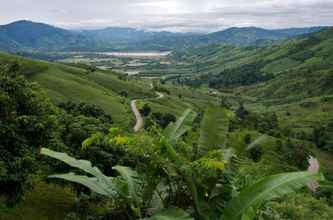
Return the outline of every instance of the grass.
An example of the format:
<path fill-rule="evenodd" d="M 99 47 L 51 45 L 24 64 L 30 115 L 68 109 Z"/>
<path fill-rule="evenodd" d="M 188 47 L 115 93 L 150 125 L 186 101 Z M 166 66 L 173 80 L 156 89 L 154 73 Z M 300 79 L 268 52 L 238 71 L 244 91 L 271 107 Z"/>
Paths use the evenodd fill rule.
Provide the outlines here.
<path fill-rule="evenodd" d="M 112 116 L 116 124 L 122 127 L 128 126 L 130 118 L 128 112 L 128 104 L 126 100 L 111 90 L 104 87 L 86 77 L 83 72 L 67 72 L 55 65 L 52 65 L 46 72 L 38 73 L 32 76 L 31 80 L 39 83 L 47 92 L 50 97 L 56 102 L 70 101 L 77 102 L 84 102 L 97 105 L 104 109 L 108 113 Z"/>
<path fill-rule="evenodd" d="M 263 68 L 262 71 L 266 73 L 277 73 L 285 70 L 288 69 L 295 67 L 300 64 L 300 62 L 293 60 L 289 58 L 283 58 L 281 59 L 280 59 L 271 63 L 270 63 Z"/>
<path fill-rule="evenodd" d="M 165 96 L 164 98 L 160 99 L 156 99 L 144 100 L 140 102 L 140 106 L 141 106 L 146 103 L 151 107 L 153 112 L 170 113 L 176 116 L 177 117 L 181 116 L 182 114 L 186 109 L 191 107 L 189 104 L 182 102 L 183 101 L 175 97 L 169 96 Z"/>
<path fill-rule="evenodd" d="M 165 97 L 161 99 L 150 99 L 141 101 L 139 107 L 146 103 L 148 103 L 152 110 L 154 112 L 171 113 L 178 117 L 181 116 L 186 109 L 190 108 L 197 112 L 203 111 L 206 107 L 217 103 L 217 98 L 209 95 L 207 93 L 200 90 L 196 90 L 185 87 L 181 87 L 166 85 L 162 87 L 169 91 L 169 95 L 164 92 Z"/>
<path fill-rule="evenodd" d="M 0 63 L 17 62 L 22 68 L 24 73 L 29 80 L 37 82 L 47 93 L 55 103 L 67 101 L 80 102 L 84 102 L 97 105 L 103 109 L 113 117 L 116 127 L 129 128 L 131 123 L 134 119 L 129 108 L 129 102 L 131 98 L 153 97 L 154 95 L 147 81 L 133 80 L 121 80 L 118 75 L 110 71 L 102 71 L 98 70 L 92 73 L 88 73 L 87 69 L 56 63 L 52 63 L 28 59 L 8 54 L 0 53 Z M 119 95 L 123 92 L 127 92 L 128 97 L 123 97 Z"/>
<path fill-rule="evenodd" d="M 126 81 L 118 79 L 119 78 L 115 75 L 110 73 L 111 72 L 106 72 L 98 71 L 87 76 L 88 79 L 93 81 L 107 89 L 108 89 L 112 91 L 117 94 L 118 94 L 123 91 L 127 92 L 129 97 L 132 98 L 153 97 L 154 95 L 151 90 L 148 82 L 146 82 L 138 80 L 130 80 Z"/>
<path fill-rule="evenodd" d="M 332 96 L 319 96 L 315 97 L 303 99 L 304 100 L 286 103 L 275 104 L 280 102 L 276 99 L 273 103 L 259 101 L 255 102 L 248 102 L 247 107 L 251 111 L 261 113 L 270 112 L 274 112 L 278 115 L 280 127 L 287 127 L 293 130 L 298 131 L 303 131 L 310 135 L 314 126 L 324 125 L 333 119 L 332 111 L 333 111 L 333 101 L 322 102 L 324 98 L 330 99 L 328 98 Z"/>

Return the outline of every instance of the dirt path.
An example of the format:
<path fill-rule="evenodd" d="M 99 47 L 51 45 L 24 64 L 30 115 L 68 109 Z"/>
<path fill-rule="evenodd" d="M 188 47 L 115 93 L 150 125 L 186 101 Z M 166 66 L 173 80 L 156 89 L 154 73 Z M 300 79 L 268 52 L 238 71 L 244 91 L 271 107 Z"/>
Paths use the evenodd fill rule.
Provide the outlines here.
<path fill-rule="evenodd" d="M 134 115 L 135 115 L 136 123 L 133 129 L 135 133 L 136 132 L 137 132 L 141 130 L 143 126 L 143 119 L 138 109 L 137 108 L 136 104 L 137 100 L 132 100 L 131 103 L 131 109 Z"/>
<path fill-rule="evenodd" d="M 135 117 L 136 121 L 136 123 L 134 127 L 133 128 L 134 132 L 136 132 L 140 131 L 143 127 L 143 118 L 138 109 L 136 104 L 138 100 L 132 100 L 131 103 L 131 109 Z M 160 99 L 165 97 L 165 95 L 164 94 L 159 92 L 155 92 L 157 96 L 158 97 L 154 99 Z M 154 87 L 152 83 L 150 84 L 153 90 L 154 88 Z"/>
<path fill-rule="evenodd" d="M 325 167 L 329 172 L 333 173 L 333 155 L 329 153 L 324 151 L 317 148 L 314 150 L 313 151 L 314 153 L 319 160 Z"/>
<path fill-rule="evenodd" d="M 157 92 L 156 93 L 158 97 L 155 99 L 160 99 L 165 97 L 165 95 L 163 93 Z"/>

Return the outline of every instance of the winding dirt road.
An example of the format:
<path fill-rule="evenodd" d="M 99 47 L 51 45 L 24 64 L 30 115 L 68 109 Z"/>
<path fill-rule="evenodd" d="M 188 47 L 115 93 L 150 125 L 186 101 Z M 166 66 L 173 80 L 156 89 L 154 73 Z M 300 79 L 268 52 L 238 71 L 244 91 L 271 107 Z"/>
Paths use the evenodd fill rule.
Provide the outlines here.
<path fill-rule="evenodd" d="M 136 121 L 136 123 L 134 127 L 133 128 L 134 132 L 139 132 L 143 127 L 143 118 L 138 109 L 136 104 L 138 100 L 132 100 L 131 103 L 131 109 L 135 117 Z M 160 99 L 165 97 L 165 95 L 164 94 L 159 92 L 155 92 L 157 96 L 158 97 L 154 99 Z M 151 88 L 154 89 L 153 83 L 152 85 L 151 83 Z"/>
<path fill-rule="evenodd" d="M 135 133 L 136 132 L 137 132 L 141 130 L 143 126 L 143 119 L 138 109 L 137 108 L 136 104 L 137 100 L 132 100 L 131 103 L 131 109 L 135 117 L 136 121 L 136 123 L 133 129 Z"/>

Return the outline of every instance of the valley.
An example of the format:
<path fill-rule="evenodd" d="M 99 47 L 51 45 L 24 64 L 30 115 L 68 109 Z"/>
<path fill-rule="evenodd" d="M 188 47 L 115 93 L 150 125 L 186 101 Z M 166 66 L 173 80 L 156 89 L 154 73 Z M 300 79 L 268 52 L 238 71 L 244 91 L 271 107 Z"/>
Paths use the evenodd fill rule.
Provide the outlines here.
<path fill-rule="evenodd" d="M 62 58 L 56 61 L 66 63 L 78 63 L 90 65 L 104 70 L 109 69 L 122 73 L 130 75 L 136 75 L 142 73 L 146 71 L 153 65 L 169 65 L 169 62 L 167 60 L 167 56 L 171 54 L 171 51 L 163 52 L 150 51 L 144 52 L 93 52 L 95 53 L 87 52 L 66 52 L 56 53 Z"/>
<path fill-rule="evenodd" d="M 206 34 L 159 32 L 151 32 L 128 28 L 71 31 L 39 23 L 21 21 L 0 27 L 0 71 L 0 220 L 59 220 L 95 219 L 144 220 L 177 219 L 182 220 L 300 220 L 329 220 L 333 218 L 332 190 L 333 178 L 333 29 L 329 27 L 296 28 L 271 30 L 253 27 L 233 28 Z M 25 31 L 34 41 L 20 38 L 19 33 Z"/>

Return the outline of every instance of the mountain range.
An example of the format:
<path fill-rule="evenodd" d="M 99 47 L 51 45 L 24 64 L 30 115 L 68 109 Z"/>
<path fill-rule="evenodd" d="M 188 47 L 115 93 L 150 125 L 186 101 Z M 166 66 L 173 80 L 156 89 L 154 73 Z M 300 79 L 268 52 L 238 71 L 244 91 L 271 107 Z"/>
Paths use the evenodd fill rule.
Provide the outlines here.
<path fill-rule="evenodd" d="M 112 27 L 103 29 L 93 30 L 86 30 L 76 31 L 63 29 L 46 24 L 23 20 L 0 26 L 0 49 L 13 52 L 20 51 L 38 50 L 45 51 L 91 51 L 114 50 L 171 50 L 176 48 L 180 48 L 221 43 L 230 44 L 239 46 L 248 45 L 261 41 L 277 41 L 322 30 L 325 27 L 294 28 L 277 30 L 269 30 L 255 27 L 235 28 L 230 28 L 225 30 L 207 34 L 185 33 L 159 32 L 148 31 L 131 28 Z"/>

